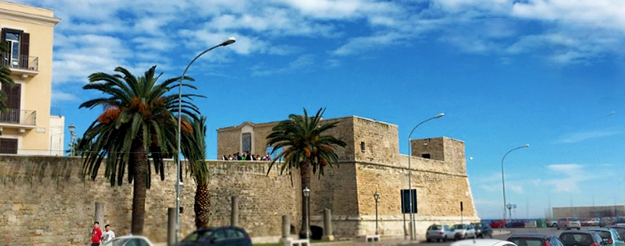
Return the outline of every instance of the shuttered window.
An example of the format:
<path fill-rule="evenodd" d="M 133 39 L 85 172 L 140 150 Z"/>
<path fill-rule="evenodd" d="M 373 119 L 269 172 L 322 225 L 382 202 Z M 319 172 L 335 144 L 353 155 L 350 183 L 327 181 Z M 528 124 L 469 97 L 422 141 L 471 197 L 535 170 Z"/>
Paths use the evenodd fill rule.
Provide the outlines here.
<path fill-rule="evenodd" d="M 17 154 L 18 150 L 18 141 L 17 139 L 5 138 L 0 138 L 0 154 Z"/>

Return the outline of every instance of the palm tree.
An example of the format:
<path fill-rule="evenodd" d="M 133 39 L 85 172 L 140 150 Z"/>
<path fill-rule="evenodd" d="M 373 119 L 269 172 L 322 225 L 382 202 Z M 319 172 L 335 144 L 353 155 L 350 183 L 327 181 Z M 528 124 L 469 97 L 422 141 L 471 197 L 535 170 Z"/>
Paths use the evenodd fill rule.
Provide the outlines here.
<path fill-rule="evenodd" d="M 188 158 L 187 173 L 190 174 L 196 183 L 196 192 L 194 205 L 195 219 L 195 224 L 197 229 L 201 228 L 208 227 L 210 207 L 211 206 L 208 185 L 209 182 L 208 177 L 208 168 L 205 161 L 206 154 L 205 150 L 206 120 L 204 116 L 199 119 L 193 120 L 191 124 L 192 132 L 187 131 L 182 136 L 182 140 L 180 140 L 186 144 L 181 144 L 181 148 L 183 155 Z"/>
<path fill-rule="evenodd" d="M 4 61 L 0 61 L 0 84 L 3 88 L 8 87 L 12 87 L 14 86 L 14 82 L 11 77 L 11 72 L 9 68 L 8 68 L 4 65 Z M 0 90 L 0 112 L 5 112 L 7 111 L 7 107 L 6 103 L 7 97 L 6 93 L 4 91 Z M 6 43 L 2 42 L 4 43 L 0 43 L 0 52 L 2 59 L 4 59 L 8 58 L 6 53 L 8 48 Z"/>
<path fill-rule="evenodd" d="M 321 122 L 325 109 L 321 108 L 315 116 L 309 117 L 305 108 L 304 115 L 300 115 L 290 114 L 288 120 L 282 121 L 272 128 L 272 133 L 267 136 L 269 146 L 273 146 L 272 155 L 279 149 L 284 149 L 270 164 L 268 173 L 279 158 L 284 158 L 284 161 L 279 163 L 281 175 L 286 169 L 290 175 L 293 168 L 300 169 L 301 177 L 301 186 L 304 188 L 310 188 L 311 176 L 318 171 L 320 178 L 324 173 L 324 168 L 327 166 L 331 167 L 335 164 L 338 165 L 338 157 L 335 151 L 336 146 L 345 147 L 346 143 L 332 136 L 324 135 L 325 132 L 337 126 L 338 122 L 324 123 Z M 302 212 L 302 222 L 303 224 L 309 214 Z M 302 203 L 302 208 L 304 212 L 304 203 Z M 304 233 L 304 229 L 299 233 Z"/>
<path fill-rule="evenodd" d="M 85 132 L 78 146 L 85 158 L 83 167 L 84 175 L 89 175 L 92 179 L 96 178 L 100 166 L 104 161 L 105 171 L 105 177 L 110 180 L 111 185 L 122 185 L 124 174 L 127 169 L 128 183 L 133 183 L 133 197 L 131 230 L 133 234 L 142 235 L 144 222 L 146 191 L 150 186 L 151 171 L 150 164 L 151 157 L 155 173 L 160 175 L 162 181 L 164 177 L 163 158 L 171 157 L 178 158 L 176 154 L 176 147 L 177 119 L 173 112 L 177 112 L 178 104 L 178 94 L 166 94 L 178 87 L 179 78 L 170 78 L 161 83 L 156 83 L 162 74 L 155 76 L 156 66 L 152 66 L 142 77 L 136 77 L 124 68 L 118 67 L 114 70 L 118 74 L 109 74 L 101 72 L 90 74 L 89 79 L 90 83 L 82 87 L 86 90 L 95 90 L 105 96 L 81 103 L 80 108 L 88 108 L 92 109 L 97 106 L 104 106 L 104 111 L 89 127 Z M 183 94 L 182 108 L 183 115 L 195 118 L 199 111 L 189 100 L 197 95 L 191 94 Z M 192 131 L 187 122 L 182 122 L 182 131 Z M 195 89 L 192 85 L 183 82 L 183 86 Z M 188 81 L 192 79 L 185 77 Z"/>

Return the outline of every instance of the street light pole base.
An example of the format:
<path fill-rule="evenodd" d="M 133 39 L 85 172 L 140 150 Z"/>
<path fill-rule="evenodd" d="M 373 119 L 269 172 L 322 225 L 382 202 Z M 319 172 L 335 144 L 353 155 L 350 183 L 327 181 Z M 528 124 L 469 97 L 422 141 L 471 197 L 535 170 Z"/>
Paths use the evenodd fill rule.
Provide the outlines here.
<path fill-rule="evenodd" d="M 323 236 L 322 239 L 324 241 L 334 241 L 335 239 L 336 238 L 332 235 L 328 235 L 330 236 Z"/>

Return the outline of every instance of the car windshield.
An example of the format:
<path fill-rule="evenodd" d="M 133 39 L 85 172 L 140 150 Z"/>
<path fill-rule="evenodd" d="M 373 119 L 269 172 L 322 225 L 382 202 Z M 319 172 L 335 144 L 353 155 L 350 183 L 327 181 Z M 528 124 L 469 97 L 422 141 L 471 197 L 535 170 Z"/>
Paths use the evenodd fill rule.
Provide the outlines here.
<path fill-rule="evenodd" d="M 430 226 L 429 230 L 441 230 L 442 228 L 442 226 L 440 225 L 433 225 L 431 226 Z"/>
<path fill-rule="evenodd" d="M 510 241 L 514 243 L 518 246 L 542 246 L 542 240 L 537 238 L 524 238 L 521 237 L 517 238 L 509 238 L 508 241 Z"/>
<path fill-rule="evenodd" d="M 600 235 L 602 239 L 606 240 L 611 238 L 611 233 L 609 231 L 597 230 L 595 231 Z"/>
<path fill-rule="evenodd" d="M 210 237 L 213 233 L 213 231 L 209 230 L 204 230 L 202 231 L 196 231 L 192 233 L 183 239 L 182 242 L 195 242 L 201 239 Z"/>
<path fill-rule="evenodd" d="M 620 235 L 621 238 L 625 238 L 625 228 L 614 228 Z"/>
<path fill-rule="evenodd" d="M 560 235 L 560 239 L 565 246 L 588 246 L 594 243 L 594 238 L 593 240 L 592 234 L 582 233 L 563 233 Z"/>
<path fill-rule="evenodd" d="M 455 230 L 456 229 L 465 229 L 468 227 L 465 225 L 464 225 L 459 224 L 455 225 L 451 228 Z"/>

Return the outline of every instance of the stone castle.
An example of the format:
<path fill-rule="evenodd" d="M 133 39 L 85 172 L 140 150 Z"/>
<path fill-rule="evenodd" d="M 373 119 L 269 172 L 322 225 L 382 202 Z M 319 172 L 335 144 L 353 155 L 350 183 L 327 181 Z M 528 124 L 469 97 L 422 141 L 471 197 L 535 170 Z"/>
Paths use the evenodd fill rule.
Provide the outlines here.
<path fill-rule="evenodd" d="M 378 206 L 381 236 L 405 236 L 404 216 L 400 209 L 400 189 L 408 189 L 408 158 L 411 158 L 413 189 L 417 189 L 418 209 L 416 216 L 416 229 L 418 237 L 423 238 L 426 227 L 434 223 L 453 224 L 461 221 L 460 201 L 464 204 L 463 216 L 464 222 L 478 221 L 466 172 L 464 142 L 445 137 L 411 140 L 412 156 L 400 155 L 399 150 L 398 126 L 386 123 L 353 116 L 326 120 L 339 122 L 331 133 L 347 143 L 347 147 L 338 149 L 340 167 L 326 169 L 325 176 L 313 179 L 310 189 L 311 225 L 323 229 L 323 208 L 332 210 L 332 224 L 335 236 L 357 236 L 375 233 L 375 201 L 372 194 L 376 191 L 380 194 Z M 81 177 L 82 158 L 67 157 L 10 156 L 0 156 L 0 239 L 7 245 L 85 245 L 93 221 L 97 202 L 104 208 L 102 224 L 111 224 L 116 232 L 120 233 L 124 227 L 129 227 L 132 198 L 131 185 L 111 186 L 104 177 L 104 167 L 95 181 Z M 299 172 L 294 172 L 292 176 L 280 175 L 275 166 L 268 174 L 269 162 L 243 161 L 209 161 L 211 201 L 211 226 L 230 224 L 231 197 L 237 197 L 239 211 L 238 226 L 249 232 L 255 242 L 277 242 L 281 234 L 281 216 L 288 214 L 296 234 L 300 227 L 301 192 Z M 152 187 L 148 190 L 146 206 L 145 233 L 154 242 L 165 242 L 167 233 L 167 208 L 175 207 L 175 164 L 171 162 L 166 165 L 166 177 L 164 181 L 153 175 Z M 266 137 L 278 122 L 257 124 L 246 122 L 238 126 L 218 129 L 218 156 L 247 151 L 262 155 L 267 151 Z M 181 232 L 184 236 L 194 230 L 193 204 L 195 188 L 192 178 L 185 176 L 182 197 Z"/>

